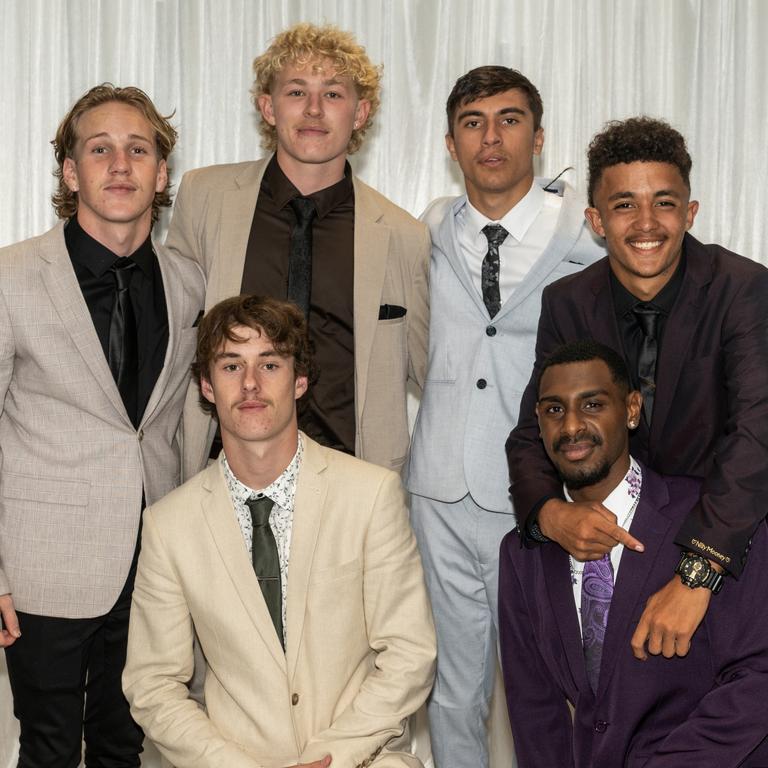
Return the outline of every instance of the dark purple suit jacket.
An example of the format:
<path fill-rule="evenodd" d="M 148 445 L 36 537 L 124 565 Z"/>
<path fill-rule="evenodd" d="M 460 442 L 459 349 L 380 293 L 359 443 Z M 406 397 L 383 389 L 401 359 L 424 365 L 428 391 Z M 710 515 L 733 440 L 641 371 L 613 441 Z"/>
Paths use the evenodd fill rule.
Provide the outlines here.
<path fill-rule="evenodd" d="M 587 681 L 567 553 L 555 542 L 532 549 L 521 548 L 517 532 L 508 533 L 501 545 L 499 595 L 501 655 L 509 714 L 520 768 L 682 768 L 768 767 L 768 612 L 764 608 L 768 587 L 768 526 L 761 524 L 753 539 L 753 553 L 739 583 L 729 582 L 713 601 L 686 657 L 670 659 L 650 656 L 645 663 L 634 659 L 629 642 L 647 599 L 667 582 L 680 556 L 673 535 L 699 495 L 700 482 L 689 478 L 664 478 L 644 467 L 640 501 L 630 531 L 647 545 L 644 554 L 624 550 L 609 614 L 598 689 L 594 695 Z M 566 699 L 576 708 L 573 726 Z"/>
<path fill-rule="evenodd" d="M 657 387 L 650 435 L 644 420 L 632 436 L 630 447 L 633 456 L 665 474 L 695 476 L 703 479 L 702 495 L 676 536 L 677 543 L 721 563 L 732 575 L 739 576 L 745 561 L 751 535 L 766 514 L 768 493 L 768 269 L 715 245 L 704 245 L 688 234 L 684 240 L 687 262 L 683 283 L 666 325 L 657 366 Z M 523 525 L 530 511 L 546 497 L 562 495 L 561 486 L 539 438 L 535 407 L 541 362 L 561 344 L 590 337 L 622 352 L 622 345 L 611 296 L 608 258 L 554 283 L 544 289 L 533 373 L 522 399 L 519 422 L 507 441 L 512 497 L 519 522 Z"/>

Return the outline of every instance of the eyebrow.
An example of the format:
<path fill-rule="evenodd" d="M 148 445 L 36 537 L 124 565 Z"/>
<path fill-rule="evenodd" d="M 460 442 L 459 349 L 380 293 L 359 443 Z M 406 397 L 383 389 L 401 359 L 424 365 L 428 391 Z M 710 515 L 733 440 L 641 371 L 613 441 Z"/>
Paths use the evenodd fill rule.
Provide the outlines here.
<path fill-rule="evenodd" d="M 322 81 L 322 85 L 327 86 L 331 86 L 336 85 L 345 86 L 346 84 L 342 81 L 335 77 L 333 78 L 329 78 Z M 308 81 L 305 79 L 296 77 L 286 82 L 286 85 L 291 84 L 303 85 L 307 85 Z"/>
<path fill-rule="evenodd" d="M 216 354 L 213 360 L 217 361 L 223 359 L 238 359 L 243 357 L 243 355 L 236 351 L 223 351 Z M 259 358 L 276 357 L 284 360 L 287 356 L 281 354 L 273 348 L 260 352 L 258 355 Z"/>
<path fill-rule="evenodd" d="M 455 120 L 462 120 L 468 117 L 483 117 L 487 114 L 479 110 L 468 109 L 460 112 Z M 523 116 L 527 115 L 526 111 L 518 107 L 505 107 L 495 113 L 502 116 L 512 114 Z"/>
<path fill-rule="evenodd" d="M 618 191 L 608 196 L 608 201 L 612 201 L 622 199 L 635 199 L 635 194 L 631 191 L 628 190 L 624 191 Z M 655 191 L 653 195 L 654 198 L 665 197 L 672 197 L 680 200 L 680 195 L 677 191 L 669 189 Z"/>
<path fill-rule="evenodd" d="M 609 396 L 610 394 L 606 389 L 595 389 L 578 393 L 577 397 L 581 400 L 587 399 L 601 395 L 604 396 Z M 539 397 L 538 402 L 550 402 L 563 403 L 563 398 L 558 395 L 544 395 Z"/>
<path fill-rule="evenodd" d="M 105 138 L 112 138 L 108 132 L 100 132 L 84 138 L 81 140 L 85 143 L 94 139 Z M 140 140 L 148 143 L 152 143 L 151 139 L 148 138 L 140 134 L 129 134 L 128 137 L 131 140 Z"/>

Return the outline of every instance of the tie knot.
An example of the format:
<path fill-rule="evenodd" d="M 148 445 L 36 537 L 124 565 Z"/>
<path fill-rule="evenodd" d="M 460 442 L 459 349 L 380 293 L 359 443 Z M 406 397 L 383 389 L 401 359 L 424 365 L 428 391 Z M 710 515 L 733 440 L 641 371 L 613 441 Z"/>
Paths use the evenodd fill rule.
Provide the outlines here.
<path fill-rule="evenodd" d="M 115 277 L 118 290 L 124 290 L 129 287 L 133 273 L 137 266 L 135 262 L 129 258 L 122 258 L 118 259 L 110 268 Z"/>
<path fill-rule="evenodd" d="M 650 304 L 643 303 L 639 303 L 633 308 L 633 312 L 645 336 L 650 339 L 656 339 L 658 320 L 661 311 L 656 307 Z"/>
<path fill-rule="evenodd" d="M 507 230 L 502 226 L 498 224 L 487 224 L 482 230 L 482 232 L 488 240 L 489 246 L 498 248 L 504 241 L 508 235 Z"/>
<path fill-rule="evenodd" d="M 269 516 L 274 503 L 272 500 L 265 496 L 259 497 L 252 497 L 245 501 L 251 513 L 253 527 L 258 527 L 266 525 L 269 521 Z"/>
<path fill-rule="evenodd" d="M 301 196 L 297 196 L 288 202 L 291 207 L 299 224 L 306 224 L 312 221 L 316 213 L 315 202 L 309 198 Z"/>

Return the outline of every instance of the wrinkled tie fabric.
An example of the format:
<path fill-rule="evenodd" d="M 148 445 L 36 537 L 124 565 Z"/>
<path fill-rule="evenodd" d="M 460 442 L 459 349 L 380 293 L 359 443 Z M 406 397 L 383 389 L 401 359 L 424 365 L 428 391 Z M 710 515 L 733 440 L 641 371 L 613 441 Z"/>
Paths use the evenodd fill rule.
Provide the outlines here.
<path fill-rule="evenodd" d="M 308 320 L 309 314 L 312 278 L 312 223 L 316 215 L 315 203 L 311 199 L 304 197 L 297 197 L 288 202 L 295 215 L 295 222 L 291 230 L 290 241 L 288 281 L 287 295 L 289 300 L 294 301 L 301 309 Z"/>
<path fill-rule="evenodd" d="M 115 278 L 115 296 L 110 317 L 108 344 L 108 363 L 131 422 L 137 426 L 138 390 L 138 348 L 136 322 L 129 290 L 132 277 L 137 267 L 136 262 L 124 257 L 119 259 L 109 268 Z"/>
<path fill-rule="evenodd" d="M 481 267 L 481 284 L 483 301 L 492 320 L 499 311 L 501 306 L 499 280 L 500 264 L 499 247 L 509 235 L 505 228 L 497 224 L 488 224 L 481 230 L 488 241 L 488 250 Z"/>
<path fill-rule="evenodd" d="M 650 425 L 653 409 L 656 385 L 655 379 L 658 349 L 657 333 L 660 310 L 650 304 L 638 303 L 632 310 L 643 333 L 643 339 L 638 360 L 638 376 L 640 380 L 641 392 L 643 396 L 643 409 L 648 425 Z"/>
<path fill-rule="evenodd" d="M 597 690 L 603 647 L 608 619 L 609 610 L 614 588 L 614 575 L 610 555 L 606 554 L 601 559 L 586 562 L 582 575 L 581 594 L 581 607 L 582 635 L 587 676 L 593 691 Z"/>

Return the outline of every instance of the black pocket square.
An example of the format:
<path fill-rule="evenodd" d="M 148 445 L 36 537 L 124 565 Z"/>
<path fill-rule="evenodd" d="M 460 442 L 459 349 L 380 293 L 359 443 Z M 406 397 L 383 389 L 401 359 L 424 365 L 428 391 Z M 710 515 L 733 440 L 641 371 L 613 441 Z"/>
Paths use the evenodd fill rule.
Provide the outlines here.
<path fill-rule="evenodd" d="M 378 320 L 396 319 L 405 316 L 407 310 L 403 307 L 396 305 L 384 304 L 380 306 Z"/>

